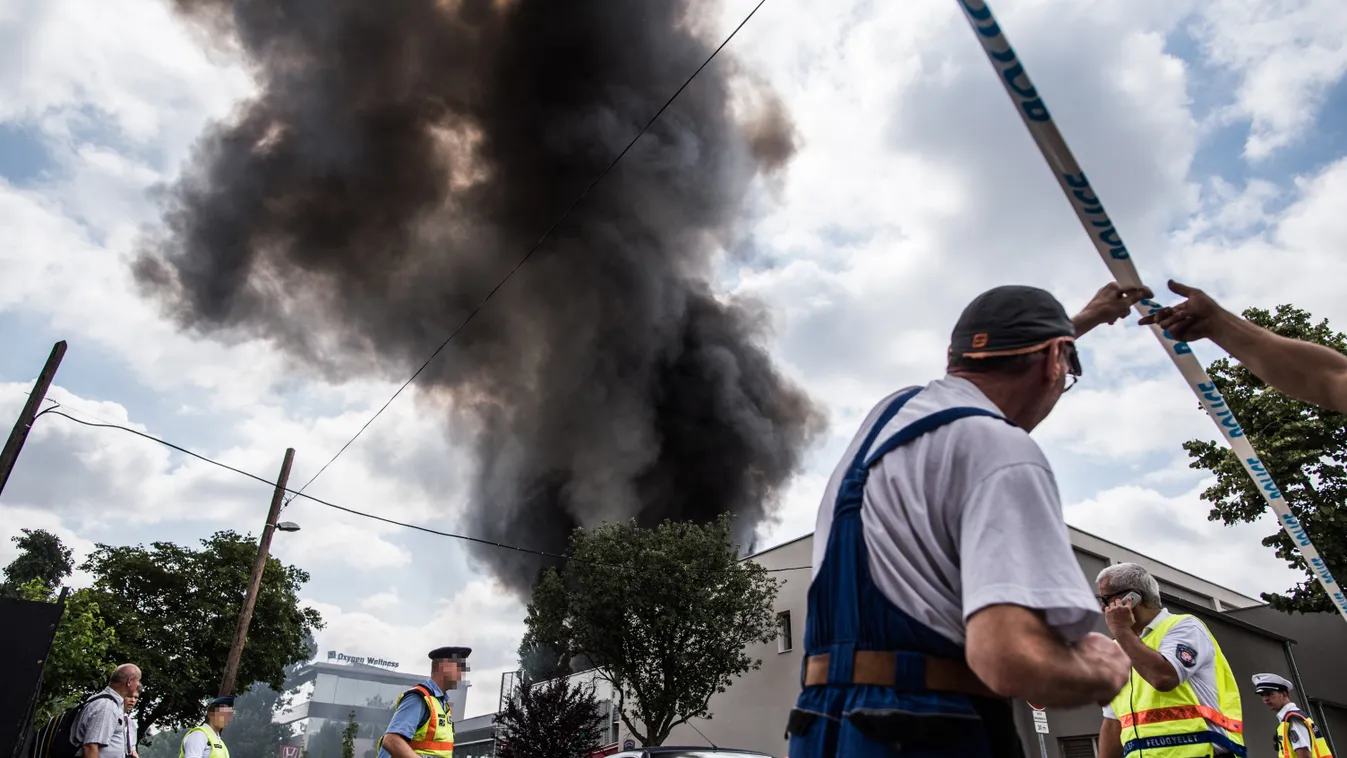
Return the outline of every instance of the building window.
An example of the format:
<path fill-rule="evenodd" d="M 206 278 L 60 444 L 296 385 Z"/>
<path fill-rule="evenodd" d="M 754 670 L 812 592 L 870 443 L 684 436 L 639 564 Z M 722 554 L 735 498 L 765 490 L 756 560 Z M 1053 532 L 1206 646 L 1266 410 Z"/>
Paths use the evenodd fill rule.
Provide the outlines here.
<path fill-rule="evenodd" d="M 778 644 L 778 652 L 783 653 L 790 652 L 793 647 L 792 628 L 790 611 L 784 611 L 777 614 Z"/>
<path fill-rule="evenodd" d="M 1074 737 L 1064 737 L 1059 740 L 1062 758 L 1098 758 L 1098 736 L 1076 736 Z"/>

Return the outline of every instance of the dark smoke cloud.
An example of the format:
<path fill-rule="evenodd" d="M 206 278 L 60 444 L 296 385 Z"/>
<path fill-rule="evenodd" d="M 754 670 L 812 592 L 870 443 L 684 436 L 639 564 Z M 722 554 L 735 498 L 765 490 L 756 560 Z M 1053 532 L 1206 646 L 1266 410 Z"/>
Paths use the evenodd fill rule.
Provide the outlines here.
<path fill-rule="evenodd" d="M 232 119 L 207 131 L 166 204 L 162 231 L 146 243 L 135 264 L 139 281 L 186 328 L 223 337 L 262 335 L 329 379 L 374 375 L 404 379 L 511 267 L 713 48 L 688 22 L 707 11 L 680 0 L 175 0 L 179 12 L 217 39 L 231 40 L 250 65 L 261 89 Z M 743 240 L 737 229 L 755 179 L 787 163 L 796 146 L 793 126 L 771 91 L 733 76 L 732 60 L 714 62 L 423 376 L 419 384 L 441 392 L 474 421 L 479 469 L 466 528 L 483 537 L 551 551 L 562 549 L 570 529 L 616 519 L 705 521 L 731 511 L 745 539 L 770 512 L 822 419 L 808 398 L 779 374 L 759 345 L 765 320 L 746 306 L 718 300 L 708 283 L 718 250 Z M 510 587 L 527 589 L 539 565 L 488 547 L 477 553 Z"/>

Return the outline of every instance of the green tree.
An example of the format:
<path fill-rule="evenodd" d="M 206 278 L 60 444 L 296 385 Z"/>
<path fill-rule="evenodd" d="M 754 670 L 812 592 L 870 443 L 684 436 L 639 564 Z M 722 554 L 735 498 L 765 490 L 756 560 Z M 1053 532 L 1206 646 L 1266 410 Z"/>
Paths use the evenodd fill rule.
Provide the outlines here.
<path fill-rule="evenodd" d="M 533 591 L 533 597 L 527 607 L 526 630 L 518 650 L 522 675 L 529 681 L 545 681 L 570 673 L 570 661 L 574 653 L 566 626 L 568 604 L 565 587 L 559 575 L 554 572 L 542 574 Z"/>
<path fill-rule="evenodd" d="M 1290 508 L 1332 572 L 1340 580 L 1347 569 L 1347 460 L 1347 416 L 1300 402 L 1269 387 L 1236 361 L 1224 359 L 1213 362 L 1207 371 Z M 1236 455 L 1222 442 L 1195 440 L 1184 443 L 1192 468 L 1208 470 L 1217 480 L 1201 497 L 1213 505 L 1208 518 L 1230 524 L 1254 522 L 1268 509 L 1259 488 L 1247 474 Z M 1263 593 L 1262 598 L 1278 611 L 1332 612 L 1333 606 L 1288 535 L 1280 527 L 1262 541 L 1291 566 L 1305 572 L 1306 578 L 1284 593 Z M 1282 336 L 1321 344 L 1347 354 L 1347 336 L 1333 331 L 1326 320 L 1314 323 L 1311 314 L 1289 305 L 1280 305 L 1275 313 L 1251 308 L 1242 314 L 1249 320 Z"/>
<path fill-rule="evenodd" d="M 307 750 L 313 758 L 341 758 L 343 734 L 343 726 L 338 721 L 325 719 L 317 733 L 310 736 Z"/>
<path fill-rule="evenodd" d="M 81 568 L 94 576 L 93 590 L 104 618 L 117 630 L 114 658 L 141 666 L 145 690 L 137 708 L 140 737 L 152 728 L 171 729 L 200 724 L 206 700 L 217 693 L 256 553 L 257 541 L 226 530 L 201 541 L 202 549 L 196 550 L 166 542 L 130 547 L 98 546 Z M 283 687 L 287 665 L 306 661 L 311 653 L 305 641 L 323 623 L 317 611 L 299 606 L 298 591 L 309 578 L 307 573 L 271 557 L 267 561 L 237 676 L 237 682 L 261 682 L 276 690 Z"/>
<path fill-rule="evenodd" d="M 359 730 L 359 726 L 356 720 L 355 712 L 351 711 L 348 718 L 348 722 L 342 732 L 341 753 L 342 758 L 354 758 L 354 742 Z"/>
<path fill-rule="evenodd" d="M 525 682 L 510 695 L 504 708 L 496 717 L 498 748 L 496 754 L 499 758 L 586 758 L 602 745 L 600 738 L 603 717 L 592 686 L 572 682 L 563 677 L 536 684 Z"/>
<path fill-rule="evenodd" d="M 91 590 L 81 589 L 68 593 L 65 608 L 44 667 L 42 684 L 35 723 L 43 723 L 52 716 L 77 703 L 81 698 L 103 687 L 116 664 L 111 652 L 116 643 L 116 634 L 107 624 L 100 613 L 97 598 Z M 58 595 L 44 579 L 34 577 L 17 587 L 20 599 L 56 603 Z"/>
<path fill-rule="evenodd" d="M 23 528 L 20 535 L 11 537 L 20 554 L 3 570 L 4 581 L 0 581 L 0 595 L 12 597 L 20 596 L 19 588 L 33 580 L 39 580 L 46 589 L 54 592 L 70 574 L 72 569 L 71 550 L 65 546 L 57 536 L 45 530 Z"/>
<path fill-rule="evenodd" d="M 520 651 L 528 655 L 547 645 L 551 651 L 582 652 L 625 702 L 620 716 L 632 733 L 646 745 L 660 745 L 674 727 L 695 718 L 710 718 L 709 698 L 729 687 L 737 675 L 759 668 L 762 662 L 744 653 L 748 644 L 769 642 L 777 636 L 773 603 L 779 585 L 759 564 L 740 560 L 731 536 L 731 522 L 727 516 L 707 525 L 666 522 L 652 529 L 626 524 L 606 524 L 591 531 L 576 530 L 570 539 L 569 558 L 559 569 L 545 571 L 535 589 L 527 622 L 533 645 Z"/>

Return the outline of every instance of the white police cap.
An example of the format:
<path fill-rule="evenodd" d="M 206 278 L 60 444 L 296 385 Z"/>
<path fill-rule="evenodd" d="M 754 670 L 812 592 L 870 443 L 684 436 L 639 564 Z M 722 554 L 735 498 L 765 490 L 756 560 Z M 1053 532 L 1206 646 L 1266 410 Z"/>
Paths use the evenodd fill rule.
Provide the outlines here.
<path fill-rule="evenodd" d="M 1288 680 L 1278 675 L 1270 673 L 1255 674 L 1252 678 L 1255 690 L 1259 695 L 1273 692 L 1289 692 L 1293 687 L 1292 683 Z"/>

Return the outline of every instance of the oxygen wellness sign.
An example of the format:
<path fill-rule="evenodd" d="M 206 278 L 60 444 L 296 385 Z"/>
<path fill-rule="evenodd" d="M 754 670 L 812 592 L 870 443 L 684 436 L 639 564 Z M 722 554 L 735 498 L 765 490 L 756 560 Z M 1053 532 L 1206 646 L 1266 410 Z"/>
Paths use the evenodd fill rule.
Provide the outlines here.
<path fill-rule="evenodd" d="M 328 651 L 327 658 L 330 661 L 346 662 L 354 664 L 361 664 L 395 669 L 399 667 L 400 663 L 373 657 L 362 657 L 352 656 L 334 651 Z"/>

